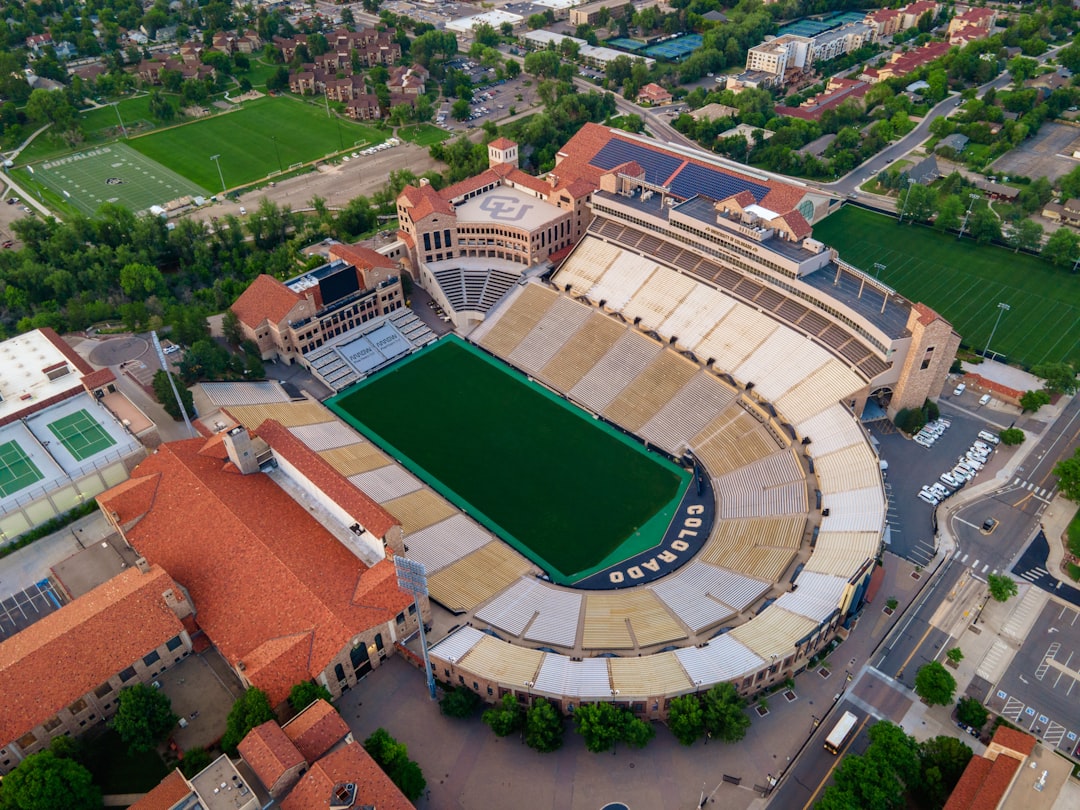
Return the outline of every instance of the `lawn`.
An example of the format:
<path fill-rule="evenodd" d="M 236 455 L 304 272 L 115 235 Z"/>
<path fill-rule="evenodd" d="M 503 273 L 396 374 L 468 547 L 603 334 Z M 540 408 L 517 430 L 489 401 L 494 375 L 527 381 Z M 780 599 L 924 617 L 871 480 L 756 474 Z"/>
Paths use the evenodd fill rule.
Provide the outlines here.
<path fill-rule="evenodd" d="M 86 767 L 91 771 L 95 783 L 104 794 L 144 793 L 152 789 L 169 773 L 160 756 L 154 751 L 131 755 L 117 733 L 111 728 L 98 737 L 86 743 Z"/>
<path fill-rule="evenodd" d="M 402 127 L 398 130 L 398 135 L 404 140 L 426 147 L 443 141 L 450 137 L 452 133 L 429 124 L 418 124 Z"/>
<path fill-rule="evenodd" d="M 951 322 L 968 346 L 983 351 L 998 315 L 998 302 L 1009 304 L 994 335 L 992 350 L 1007 357 L 1008 362 L 1030 366 L 1047 361 L 1080 360 L 1080 286 L 1074 278 L 1038 258 L 936 232 L 929 227 L 896 223 L 894 218 L 849 205 L 814 226 L 814 237 L 837 249 L 843 259 L 865 270 L 880 262 L 886 266 L 879 277 L 912 301 L 924 302 Z"/>
<path fill-rule="evenodd" d="M 244 104 L 240 109 L 149 134 L 129 141 L 132 148 L 207 189 L 221 189 L 223 180 L 228 189 L 241 187 L 296 164 L 308 162 L 353 146 L 383 142 L 385 136 L 376 129 L 328 116 L 323 108 L 286 97 L 278 96 L 261 98 Z M 217 154 L 219 161 L 210 160 Z"/>
<path fill-rule="evenodd" d="M 456 338 L 446 339 L 328 402 L 330 407 L 409 465 L 413 471 L 525 554 L 541 564 L 557 582 L 571 582 L 659 542 L 689 478 L 682 470 L 534 384 Z"/>

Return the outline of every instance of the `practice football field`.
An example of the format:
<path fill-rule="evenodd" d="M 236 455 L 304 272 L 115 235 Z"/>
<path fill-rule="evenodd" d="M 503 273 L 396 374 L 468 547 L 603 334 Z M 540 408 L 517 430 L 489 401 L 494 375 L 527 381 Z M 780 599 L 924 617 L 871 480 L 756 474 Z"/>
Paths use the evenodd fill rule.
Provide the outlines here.
<path fill-rule="evenodd" d="M 1080 286 L 1074 277 L 1037 258 L 935 231 L 927 227 L 895 223 L 896 219 L 852 206 L 846 206 L 814 226 L 814 238 L 837 249 L 844 260 L 871 273 L 875 261 L 886 265 L 879 277 L 910 300 L 927 304 L 952 323 L 966 344 L 980 351 L 984 350 L 999 313 L 998 302 L 1011 306 L 1002 316 L 990 349 L 1013 363 L 1030 366 L 1044 362 L 1080 359 Z"/>
<path fill-rule="evenodd" d="M 189 195 L 206 195 L 205 189 L 134 150 L 120 141 L 33 164 L 30 168 L 34 180 L 48 187 L 90 217 L 106 202 L 118 203 L 138 212 Z"/>
<path fill-rule="evenodd" d="M 659 543 L 690 478 L 682 469 L 518 375 L 457 338 L 448 338 L 327 402 L 330 407 L 387 450 L 432 486 L 550 572 L 556 582 L 571 582 Z"/>
<path fill-rule="evenodd" d="M 297 164 L 308 162 L 339 151 L 359 148 L 385 140 L 385 136 L 376 129 L 327 115 L 323 108 L 285 97 L 266 97 L 246 103 L 236 110 L 135 138 L 128 142 L 137 151 L 207 189 L 219 192 L 224 184 L 229 189 L 240 187 Z"/>

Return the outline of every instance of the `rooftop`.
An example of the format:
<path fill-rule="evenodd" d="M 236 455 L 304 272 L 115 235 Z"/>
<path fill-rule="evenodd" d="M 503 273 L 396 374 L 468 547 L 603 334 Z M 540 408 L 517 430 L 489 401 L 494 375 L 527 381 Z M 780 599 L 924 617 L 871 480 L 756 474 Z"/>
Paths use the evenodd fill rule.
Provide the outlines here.
<path fill-rule="evenodd" d="M 752 240 L 735 230 L 724 230 L 734 238 L 752 245 L 764 245 L 767 249 L 793 261 L 800 262 L 806 261 L 817 254 L 803 247 L 801 241 L 791 241 L 774 236 L 760 242 Z M 705 224 L 716 226 L 718 217 L 722 216 L 715 209 L 715 203 L 711 200 L 701 197 L 694 197 L 672 208 L 674 211 L 691 216 Z M 759 207 L 751 205 L 751 209 Z"/>
<path fill-rule="evenodd" d="M 200 800 L 201 806 L 207 810 L 258 810 L 260 803 L 252 789 L 242 777 L 227 755 L 223 754 L 206 768 L 191 779 L 191 783 Z"/>
<path fill-rule="evenodd" d="M 281 282 L 266 274 L 260 274 L 255 279 L 230 307 L 244 325 L 255 328 L 267 320 L 275 324 L 283 321 L 290 311 L 301 299 L 300 295 Z"/>
<path fill-rule="evenodd" d="M 324 700 L 318 699 L 282 727 L 284 733 L 293 743 L 307 762 L 314 762 L 351 733 L 348 725 L 334 707 Z"/>
<path fill-rule="evenodd" d="M 835 298 L 880 329 L 889 337 L 895 339 L 907 335 L 907 322 L 911 304 L 897 295 L 889 295 L 882 312 L 883 293 L 871 283 L 864 284 L 862 278 L 847 271 L 840 272 L 838 277 L 838 265 L 831 263 L 825 267 L 800 279 L 825 295 Z"/>
<path fill-rule="evenodd" d="M 508 186 L 501 186 L 469 199 L 456 207 L 457 220 L 459 227 L 473 223 L 484 224 L 503 224 L 527 230 L 531 232 L 541 229 L 549 223 L 566 216 L 566 212 L 543 200 Z"/>
<path fill-rule="evenodd" d="M 326 810 L 337 786 L 353 785 L 349 803 L 341 802 L 339 806 L 358 808 L 368 806 L 384 810 L 414 810 L 413 806 L 382 770 L 358 743 L 353 743 L 345 746 L 315 762 L 290 793 L 281 803 L 282 810 Z"/>
<path fill-rule="evenodd" d="M 29 409 L 40 406 L 43 401 L 63 395 L 73 395 L 83 390 L 81 377 L 94 371 L 50 327 L 24 333 L 0 343 L 0 425 L 15 420 Z"/>
<path fill-rule="evenodd" d="M 238 747 L 239 753 L 267 788 L 272 789 L 283 775 L 288 771 L 304 764 L 305 760 L 294 744 L 284 733 L 275 719 L 261 724 L 253 729 L 243 738 Z"/>

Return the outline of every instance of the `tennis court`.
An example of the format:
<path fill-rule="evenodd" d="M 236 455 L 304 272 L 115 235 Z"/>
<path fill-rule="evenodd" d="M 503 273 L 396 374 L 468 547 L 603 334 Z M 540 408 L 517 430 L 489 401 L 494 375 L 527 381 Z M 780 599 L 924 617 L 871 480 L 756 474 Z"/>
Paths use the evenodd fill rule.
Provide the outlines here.
<path fill-rule="evenodd" d="M 26 488 L 44 477 L 36 465 L 26 454 L 18 443 L 13 440 L 0 445 L 0 497 L 5 497 Z"/>
<path fill-rule="evenodd" d="M 645 55 L 653 58 L 671 61 L 679 61 L 685 58 L 702 46 L 703 38 L 701 34 L 688 34 L 649 47 L 644 50 Z"/>
<path fill-rule="evenodd" d="M 46 186 L 88 216 L 93 216 L 104 203 L 117 203 L 138 212 L 186 196 L 208 195 L 204 189 L 123 143 L 118 142 L 41 162 L 27 167 L 34 180 Z"/>
<path fill-rule="evenodd" d="M 549 572 L 555 582 L 570 583 L 655 545 L 664 535 L 691 476 L 614 429 L 593 419 L 543 387 L 527 382 L 523 377 L 457 338 L 446 338 L 327 402 L 329 407 L 400 459 L 419 477 Z"/>
<path fill-rule="evenodd" d="M 80 410 L 48 424 L 50 431 L 78 461 L 82 461 L 116 444 L 115 440 L 90 415 L 86 410 Z"/>

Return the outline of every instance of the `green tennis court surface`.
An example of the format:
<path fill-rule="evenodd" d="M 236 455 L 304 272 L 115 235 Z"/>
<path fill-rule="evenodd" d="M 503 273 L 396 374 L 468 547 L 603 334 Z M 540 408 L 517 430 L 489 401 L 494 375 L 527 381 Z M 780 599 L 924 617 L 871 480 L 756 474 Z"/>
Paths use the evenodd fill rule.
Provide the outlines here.
<path fill-rule="evenodd" d="M 327 402 L 334 411 L 382 444 L 432 486 L 549 571 L 556 582 L 569 582 L 653 546 L 661 539 L 690 476 L 685 471 L 537 386 L 456 338 L 446 339 Z"/>
<path fill-rule="evenodd" d="M 162 205 L 184 196 L 208 195 L 203 188 L 120 142 L 33 164 L 33 179 L 44 184 L 87 215 L 94 215 L 102 204 L 109 202 L 123 205 L 135 211 L 147 210 L 154 205 Z"/>
<path fill-rule="evenodd" d="M 6 497 L 25 488 L 42 479 L 44 476 L 33 462 L 25 453 L 16 441 L 10 441 L 0 445 L 0 497 Z"/>
<path fill-rule="evenodd" d="M 117 443 L 84 409 L 48 424 L 48 428 L 77 460 L 81 461 L 98 453 Z"/>

